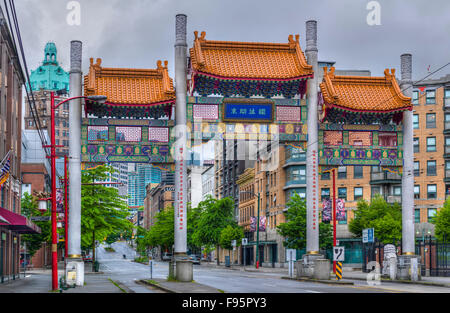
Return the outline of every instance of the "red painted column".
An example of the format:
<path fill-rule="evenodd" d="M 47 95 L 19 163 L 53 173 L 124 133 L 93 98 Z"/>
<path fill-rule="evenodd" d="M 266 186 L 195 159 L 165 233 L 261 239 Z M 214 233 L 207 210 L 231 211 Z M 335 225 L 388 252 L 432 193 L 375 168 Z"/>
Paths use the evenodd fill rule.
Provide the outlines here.
<path fill-rule="evenodd" d="M 333 226 L 333 247 L 336 246 L 336 169 L 332 169 L 333 183 Z M 336 263 L 337 262 L 333 261 L 333 273 L 336 273 Z"/>
<path fill-rule="evenodd" d="M 64 224 L 65 222 L 65 258 L 69 257 L 68 256 L 68 172 L 67 174 L 68 158 L 66 154 L 64 157 L 64 189 L 65 193 L 64 195 L 65 219 Z"/>
<path fill-rule="evenodd" d="M 58 274 L 57 251 L 57 235 L 56 212 L 56 154 L 55 131 L 55 99 L 54 92 L 51 92 L 51 125 L 50 129 L 51 135 L 51 171 L 52 179 L 51 183 L 52 185 L 51 208 L 52 247 L 52 290 L 58 290 Z"/>

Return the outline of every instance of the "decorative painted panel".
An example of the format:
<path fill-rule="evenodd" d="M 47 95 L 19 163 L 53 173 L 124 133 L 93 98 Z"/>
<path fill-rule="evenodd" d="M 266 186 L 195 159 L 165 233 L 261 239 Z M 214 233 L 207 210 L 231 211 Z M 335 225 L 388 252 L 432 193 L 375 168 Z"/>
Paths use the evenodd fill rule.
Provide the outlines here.
<path fill-rule="evenodd" d="M 109 136 L 108 135 L 108 126 L 88 126 L 88 139 L 89 141 L 102 140 L 108 140 Z"/>
<path fill-rule="evenodd" d="M 174 138 L 170 130 L 174 125 L 174 120 L 132 120 L 128 119 L 124 120 L 108 119 L 83 119 L 82 130 L 82 162 L 98 163 L 113 162 L 148 163 L 173 163 L 171 148 Z M 108 140 L 99 140 L 99 136 L 95 134 L 99 131 L 108 132 Z M 90 138 L 94 140 L 88 140 Z"/>
<path fill-rule="evenodd" d="M 299 143 L 307 140 L 306 111 L 305 106 L 307 100 L 290 99 L 233 98 L 212 97 L 188 97 L 187 114 L 187 119 L 188 135 L 191 140 L 200 141 L 231 139 L 246 140 L 278 140 L 284 142 L 295 142 Z M 218 118 L 214 119 L 215 115 L 214 106 L 218 106 Z M 208 109 L 204 108 L 198 109 L 202 106 L 208 106 Z M 276 117 L 280 114 L 280 118 Z"/>
<path fill-rule="evenodd" d="M 148 135 L 149 141 L 160 142 L 165 142 L 165 143 L 169 142 L 169 128 L 165 127 L 149 127 L 148 130 Z"/>
<path fill-rule="evenodd" d="M 276 117 L 277 121 L 286 121 L 297 122 L 301 122 L 301 107 L 287 106 L 277 106 L 276 109 Z"/>
<path fill-rule="evenodd" d="M 122 127 L 116 127 L 116 141 L 135 142 L 140 142 L 142 138 L 142 131 L 141 127 L 134 127 L 124 126 Z"/>
<path fill-rule="evenodd" d="M 397 167 L 402 166 L 403 155 L 401 126 L 397 125 L 354 125 L 325 123 L 319 125 L 319 164 L 324 166 L 363 165 L 371 165 L 391 167 Z M 339 136 L 338 132 L 342 134 L 342 143 L 334 138 Z"/>

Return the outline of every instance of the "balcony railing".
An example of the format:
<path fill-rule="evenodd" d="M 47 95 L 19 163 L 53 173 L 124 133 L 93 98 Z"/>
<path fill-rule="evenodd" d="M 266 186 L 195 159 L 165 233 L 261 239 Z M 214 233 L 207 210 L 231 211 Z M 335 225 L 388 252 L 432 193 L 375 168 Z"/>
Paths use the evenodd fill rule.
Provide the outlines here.
<path fill-rule="evenodd" d="M 372 182 L 377 181 L 385 181 L 390 180 L 388 181 L 397 180 L 401 180 L 401 176 L 399 174 L 388 172 L 379 172 L 377 173 L 371 173 L 371 180 Z"/>

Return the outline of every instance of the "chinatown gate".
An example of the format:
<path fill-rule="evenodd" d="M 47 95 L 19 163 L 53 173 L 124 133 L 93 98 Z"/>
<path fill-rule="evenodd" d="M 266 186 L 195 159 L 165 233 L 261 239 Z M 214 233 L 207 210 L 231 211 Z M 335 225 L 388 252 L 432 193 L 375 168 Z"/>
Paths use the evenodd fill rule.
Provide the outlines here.
<path fill-rule="evenodd" d="M 85 101 L 85 116 L 82 120 L 80 161 L 84 168 L 110 162 L 149 163 L 168 171 L 175 171 L 175 240 L 176 278 L 182 281 L 192 281 L 192 264 L 182 260 L 186 253 L 186 193 L 185 189 L 187 153 L 192 146 L 212 140 L 233 140 L 269 142 L 273 145 L 292 145 L 307 151 L 307 253 L 303 262 L 306 266 L 305 274 L 311 276 L 314 272 L 314 260 L 324 257 L 319 255 L 318 219 L 319 215 L 318 175 L 320 171 L 343 165 L 379 165 L 388 170 L 400 172 L 405 152 L 402 148 L 407 139 L 400 124 L 411 107 L 411 99 L 403 96 L 395 79 L 394 71 L 385 70 L 385 77 L 368 78 L 335 76 L 334 69 L 326 69 L 323 81 L 320 85 L 315 74 L 318 70 L 317 53 L 317 22 L 306 21 L 306 54 L 300 49 L 299 36 L 288 36 L 288 43 L 261 43 L 206 40 L 206 32 L 194 32 L 195 37 L 188 59 L 186 35 L 187 16 L 179 13 L 176 17 L 175 69 L 176 89 L 168 73 L 167 62 L 158 61 L 156 69 L 123 69 L 102 67 L 101 59 L 90 60 L 89 74 L 84 77 L 84 96 L 102 95 L 107 97 L 106 104 Z M 81 69 L 81 61 L 73 63 Z M 410 139 L 412 148 L 412 121 Z"/>

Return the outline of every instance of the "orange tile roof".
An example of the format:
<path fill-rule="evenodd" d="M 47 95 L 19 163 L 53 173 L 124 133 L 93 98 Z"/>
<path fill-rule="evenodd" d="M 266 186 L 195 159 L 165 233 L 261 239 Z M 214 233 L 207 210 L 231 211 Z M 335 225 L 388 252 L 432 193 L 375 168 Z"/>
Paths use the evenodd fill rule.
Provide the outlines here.
<path fill-rule="evenodd" d="M 107 96 L 107 104 L 149 105 L 159 103 L 171 102 L 175 101 L 175 92 L 173 86 L 173 80 L 169 77 L 167 66 L 168 62 L 166 60 L 163 67 L 161 61 L 157 61 L 157 69 L 137 69 L 115 68 L 101 68 L 101 59 L 97 59 L 96 64 L 91 57 L 90 64 L 89 74 L 84 77 L 84 90 L 85 96 L 100 95 Z"/>
<path fill-rule="evenodd" d="M 313 73 L 312 66 L 308 65 L 303 52 L 300 47 L 298 34 L 294 39 L 293 35 L 289 36 L 288 43 L 261 43 L 245 42 L 215 41 L 205 40 L 206 33 L 202 32 L 199 38 L 197 30 L 195 33 L 194 47 L 190 49 L 191 61 L 192 67 L 194 71 L 220 78 L 237 79 L 260 80 L 268 79 L 275 80 L 293 80 L 307 76 L 312 76 Z"/>
<path fill-rule="evenodd" d="M 408 110 L 412 110 L 411 98 L 404 96 L 401 91 L 395 78 L 395 69 L 391 69 L 390 73 L 388 68 L 384 71 L 385 77 L 340 76 L 334 76 L 335 68 L 331 66 L 330 71 L 324 66 L 324 74 L 323 81 L 320 85 L 325 104 L 352 111 L 363 111 L 381 113 Z"/>

